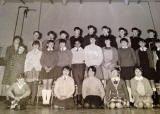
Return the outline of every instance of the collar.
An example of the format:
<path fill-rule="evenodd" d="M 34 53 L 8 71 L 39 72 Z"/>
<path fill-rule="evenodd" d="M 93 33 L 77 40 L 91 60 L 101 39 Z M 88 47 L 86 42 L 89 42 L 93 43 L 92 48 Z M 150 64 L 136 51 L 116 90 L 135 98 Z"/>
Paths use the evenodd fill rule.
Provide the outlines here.
<path fill-rule="evenodd" d="M 67 49 L 65 46 L 64 48 L 60 48 L 60 51 L 66 51 Z"/>
<path fill-rule="evenodd" d="M 123 47 L 121 48 L 123 49 L 127 49 L 129 47 L 127 46 Z"/>
<path fill-rule="evenodd" d="M 147 48 L 145 47 L 140 47 L 140 50 L 143 51 L 147 51 Z"/>
<path fill-rule="evenodd" d="M 135 80 L 139 81 L 143 80 L 143 79 L 142 75 L 141 77 L 135 76 Z"/>
<path fill-rule="evenodd" d="M 82 49 L 81 47 L 77 48 L 78 47 L 74 47 L 74 50 L 79 51 Z"/>
<path fill-rule="evenodd" d="M 53 48 L 47 48 L 47 51 L 53 51 Z"/>

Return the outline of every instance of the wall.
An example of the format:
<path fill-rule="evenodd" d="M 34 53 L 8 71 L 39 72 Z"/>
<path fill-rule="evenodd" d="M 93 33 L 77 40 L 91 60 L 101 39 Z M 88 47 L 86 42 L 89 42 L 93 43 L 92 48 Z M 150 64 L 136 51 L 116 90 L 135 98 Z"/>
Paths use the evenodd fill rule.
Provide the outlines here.
<path fill-rule="evenodd" d="M 101 32 L 100 29 L 102 25 L 107 25 L 111 27 L 113 31 L 113 34 L 118 35 L 117 32 L 118 27 L 122 26 L 127 28 L 129 30 L 134 26 L 138 27 L 144 31 L 143 35 L 142 35 L 145 39 L 146 35 L 146 30 L 149 28 L 153 28 L 153 26 L 151 18 L 149 11 L 148 4 L 146 3 L 136 4 L 138 3 L 130 3 L 130 5 L 126 5 L 122 2 L 123 3 L 112 3 L 112 4 L 96 2 L 91 3 L 87 2 L 82 4 L 76 3 L 69 3 L 66 5 L 59 3 L 52 4 L 48 3 L 44 3 L 42 6 L 42 11 L 40 25 L 40 31 L 45 34 L 43 36 L 45 39 L 47 31 L 52 30 L 58 32 L 63 29 L 68 31 L 71 34 L 73 34 L 73 30 L 72 30 L 75 26 L 79 26 L 84 29 L 84 34 L 86 34 L 87 30 L 87 25 L 91 24 L 95 25 L 98 29 L 98 34 L 102 33 Z M 11 45 L 15 25 L 18 5 L 19 6 L 23 4 L 17 3 L 8 3 L 5 5 L 0 6 L 0 46 L 8 46 L 10 43 Z M 27 43 L 27 45 L 30 40 L 32 40 L 32 31 L 37 30 L 38 24 L 39 11 L 40 4 L 41 3 L 37 2 L 36 3 L 28 4 L 25 5 L 31 8 L 36 9 L 36 11 L 29 11 L 28 16 L 25 20 L 23 36 L 25 43 Z M 156 27 L 156 29 L 159 33 L 160 27 L 160 12 L 160 6 L 159 8 L 160 3 L 151 3 L 151 7 Z M 19 23 L 22 19 L 22 16 L 23 12 L 21 10 L 20 15 L 20 19 Z M 17 35 L 18 33 L 19 35 L 20 31 L 18 28 Z M 18 27 L 19 29 L 20 27 L 20 22 Z"/>

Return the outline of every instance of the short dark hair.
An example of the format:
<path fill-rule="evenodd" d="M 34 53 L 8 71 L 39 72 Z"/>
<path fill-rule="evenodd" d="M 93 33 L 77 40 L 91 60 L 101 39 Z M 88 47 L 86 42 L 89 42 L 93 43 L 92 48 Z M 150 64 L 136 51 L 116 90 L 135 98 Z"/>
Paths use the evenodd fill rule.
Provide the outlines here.
<path fill-rule="evenodd" d="M 47 43 L 47 44 L 51 43 L 55 44 L 56 43 L 52 40 L 48 40 Z M 45 47 L 48 48 L 48 45 Z M 53 48 L 54 50 L 54 47 Z"/>
<path fill-rule="evenodd" d="M 74 31 L 79 30 L 80 32 L 80 36 L 82 36 L 83 31 L 80 27 L 76 27 L 75 26 Z"/>
<path fill-rule="evenodd" d="M 49 36 L 50 34 L 54 35 L 54 39 L 58 38 L 57 37 L 57 36 L 56 32 L 52 31 L 50 31 L 46 34 Z"/>
<path fill-rule="evenodd" d="M 106 26 L 102 26 L 101 30 L 102 29 L 108 29 L 110 34 L 112 31 L 110 27 Z"/>
<path fill-rule="evenodd" d="M 39 31 L 35 31 L 34 30 L 33 35 L 36 33 L 40 34 L 39 35 L 38 39 L 40 40 L 42 37 L 42 33 Z"/>
<path fill-rule="evenodd" d="M 147 32 L 148 33 L 152 32 L 153 34 L 154 32 L 154 38 L 157 38 L 158 35 L 156 31 L 152 29 L 148 29 Z"/>
<path fill-rule="evenodd" d="M 97 32 L 97 28 L 96 27 L 92 25 L 88 25 L 87 29 L 88 27 L 88 31 L 91 27 L 92 28 L 94 29 L 94 34 L 98 33 Z"/>
<path fill-rule="evenodd" d="M 62 72 L 64 69 L 67 69 L 70 73 L 72 69 L 70 68 L 72 67 L 67 66 L 65 66 L 62 68 Z"/>
<path fill-rule="evenodd" d="M 95 73 L 93 74 L 96 74 L 96 70 L 97 71 L 95 66 L 92 66 L 88 67 L 88 73 L 90 69 Z"/>
<path fill-rule="evenodd" d="M 19 47 L 23 47 L 24 49 L 24 53 L 27 53 L 27 46 L 23 44 L 20 44 Z"/>
<path fill-rule="evenodd" d="M 119 27 L 118 31 L 124 30 L 123 31 L 126 33 L 123 35 L 127 36 L 128 34 L 127 28 L 126 30 L 124 27 Z"/>
<path fill-rule="evenodd" d="M 17 75 L 17 79 L 19 79 L 24 78 L 25 80 L 25 73 L 21 73 Z"/>
<path fill-rule="evenodd" d="M 120 41 L 121 44 L 122 41 L 126 41 L 125 42 L 129 43 L 128 39 L 124 38 L 123 37 Z"/>
<path fill-rule="evenodd" d="M 138 28 L 134 27 L 130 30 L 133 32 L 134 30 L 138 31 L 138 36 L 140 37 L 142 33 L 142 31 Z"/>
<path fill-rule="evenodd" d="M 66 40 L 64 39 L 60 39 L 59 41 L 59 45 L 61 43 L 65 43 L 66 45 Z"/>
<path fill-rule="evenodd" d="M 142 67 L 138 66 L 135 66 L 134 72 L 137 68 L 138 69 L 143 73 L 143 71 Z"/>
<path fill-rule="evenodd" d="M 143 42 L 146 43 L 146 40 L 141 38 L 140 37 L 139 42 Z"/>
<path fill-rule="evenodd" d="M 108 38 L 103 39 L 106 41 L 107 40 L 112 41 L 110 40 L 112 39 Z"/>
<path fill-rule="evenodd" d="M 70 38 L 69 37 L 69 35 L 65 30 L 61 30 L 63 31 L 60 31 L 60 36 L 62 34 L 66 34 L 66 39 Z"/>
<path fill-rule="evenodd" d="M 34 40 L 36 41 L 33 41 L 32 46 L 34 45 L 38 45 L 40 48 L 40 42 L 38 40 Z"/>

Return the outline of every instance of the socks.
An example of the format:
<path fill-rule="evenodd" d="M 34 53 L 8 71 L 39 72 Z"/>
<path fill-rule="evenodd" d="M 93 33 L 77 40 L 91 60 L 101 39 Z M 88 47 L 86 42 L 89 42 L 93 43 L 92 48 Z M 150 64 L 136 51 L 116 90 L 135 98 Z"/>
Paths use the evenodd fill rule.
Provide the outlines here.
<path fill-rule="evenodd" d="M 43 104 L 47 104 L 47 99 L 46 101 L 47 97 L 47 90 L 43 89 L 42 92 L 42 94 Z"/>
<path fill-rule="evenodd" d="M 46 90 L 47 95 L 46 102 L 48 104 L 50 104 L 50 100 L 52 92 L 52 90 Z"/>

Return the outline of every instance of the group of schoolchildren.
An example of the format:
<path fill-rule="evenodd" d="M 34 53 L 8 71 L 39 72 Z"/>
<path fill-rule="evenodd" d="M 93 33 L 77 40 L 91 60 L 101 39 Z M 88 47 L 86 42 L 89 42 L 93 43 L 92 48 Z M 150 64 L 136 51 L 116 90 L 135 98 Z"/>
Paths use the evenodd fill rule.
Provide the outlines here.
<path fill-rule="evenodd" d="M 157 37 L 157 31 L 150 29 L 148 31 L 148 38 L 145 39 L 141 38 L 141 30 L 137 28 L 132 28 L 132 36 L 128 38 L 128 32 L 125 28 L 121 27 L 118 30 L 120 36 L 116 38 L 109 27 L 105 26 L 102 27 L 102 35 L 97 36 L 97 29 L 92 25 L 88 25 L 88 34 L 83 37 L 83 32 L 81 28 L 77 27 L 74 28 L 75 35 L 70 37 L 68 33 L 64 30 L 60 32 L 60 37 L 57 39 L 57 34 L 53 31 L 49 31 L 47 35 L 47 39 L 43 40 L 42 35 L 39 31 L 34 31 L 33 36 L 34 38 L 31 45 L 25 46 L 21 37 L 17 36 L 13 37 L 13 44 L 7 48 L 5 60 L 6 60 L 6 65 L 3 80 L 3 84 L 8 85 L 7 94 L 6 95 L 10 102 L 10 109 L 25 109 L 27 104 L 35 105 L 35 101 L 40 83 L 43 84 L 42 95 L 42 105 L 48 105 L 52 102 L 53 107 L 57 109 L 68 109 L 76 107 L 81 108 L 102 108 L 106 107 L 111 108 L 118 108 L 131 107 L 131 104 L 138 108 L 152 108 L 154 105 L 153 95 L 157 90 L 155 83 L 159 83 L 160 79 L 160 41 Z"/>

